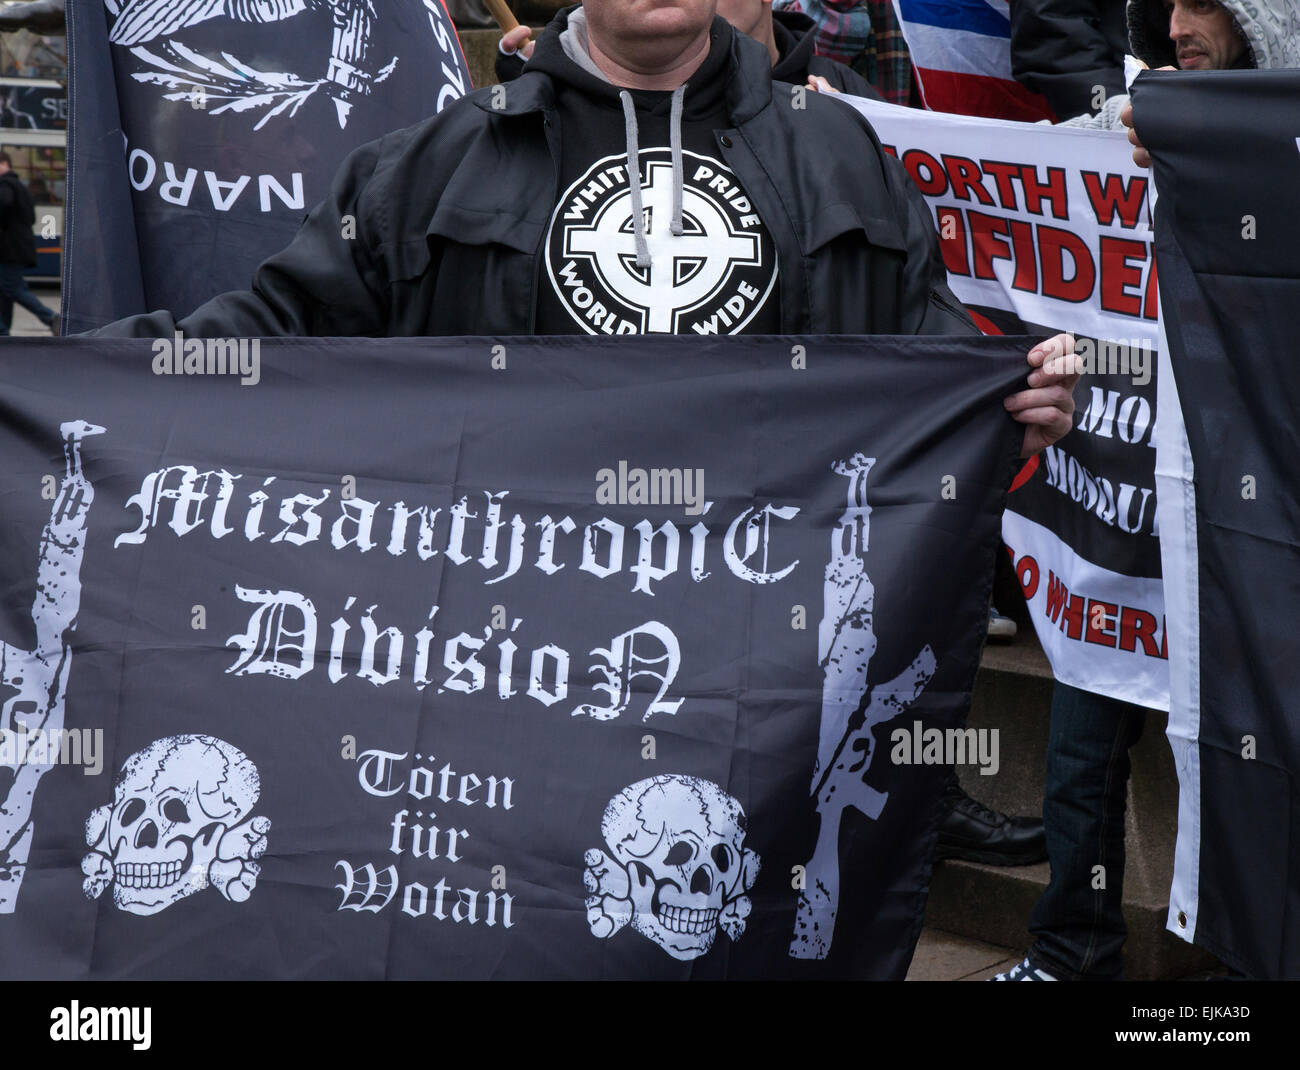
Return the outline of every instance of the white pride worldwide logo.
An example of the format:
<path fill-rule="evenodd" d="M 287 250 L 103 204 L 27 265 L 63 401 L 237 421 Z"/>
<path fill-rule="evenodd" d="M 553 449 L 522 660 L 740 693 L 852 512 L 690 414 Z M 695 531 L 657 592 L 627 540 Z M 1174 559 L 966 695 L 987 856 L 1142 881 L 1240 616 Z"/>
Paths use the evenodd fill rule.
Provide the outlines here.
<path fill-rule="evenodd" d="M 683 234 L 672 235 L 673 173 L 670 150 L 658 148 L 640 151 L 643 217 L 652 266 L 640 269 L 636 262 L 632 195 L 623 154 L 600 158 L 564 192 L 554 211 L 546 245 L 546 268 L 557 298 L 584 332 L 611 334 L 671 333 L 728 334 L 742 331 L 767 300 L 778 278 L 774 247 L 752 205 L 728 168 L 716 159 L 683 151 Z"/>

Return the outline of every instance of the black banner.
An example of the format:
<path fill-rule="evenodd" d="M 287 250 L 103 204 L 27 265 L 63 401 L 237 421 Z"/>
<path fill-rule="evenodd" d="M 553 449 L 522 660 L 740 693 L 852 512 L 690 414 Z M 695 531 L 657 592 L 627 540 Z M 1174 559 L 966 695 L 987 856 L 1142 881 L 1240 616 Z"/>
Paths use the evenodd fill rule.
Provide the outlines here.
<path fill-rule="evenodd" d="M 984 632 L 1001 511 L 1022 434 L 1001 403 L 1025 378 L 1026 339 L 841 339 L 179 340 L 12 344 L 0 351 L 4 590 L 0 826 L 0 978 L 902 978 L 921 927 L 943 772 L 965 718 Z"/>
<path fill-rule="evenodd" d="M 65 334 L 89 330 L 128 315 L 167 308 L 181 318 L 213 295 L 248 286 L 257 264 L 289 243 L 308 211 L 323 197 L 345 155 L 362 144 L 430 117 L 470 90 L 467 66 L 442 0 L 247 0 L 238 4 L 173 3 L 168 0 L 88 0 L 68 6 L 71 109 L 64 299 Z"/>
<path fill-rule="evenodd" d="M 1162 525 L 1171 623 L 1171 711 L 1169 732 L 1181 776 L 1180 827 L 1169 927 L 1254 977 L 1300 977 L 1300 786 L 1300 633 L 1294 625 L 1300 592 L 1300 482 L 1296 473 L 1300 372 L 1293 356 L 1300 278 L 1300 71 L 1145 73 L 1135 86 L 1139 136 L 1153 155 L 1157 191 L 1156 228 L 1163 319 L 1190 458 L 1185 460 L 1161 399 L 1161 469 L 1182 483 Z M 1176 601 L 1185 608 L 1183 643 L 1172 632 Z"/>

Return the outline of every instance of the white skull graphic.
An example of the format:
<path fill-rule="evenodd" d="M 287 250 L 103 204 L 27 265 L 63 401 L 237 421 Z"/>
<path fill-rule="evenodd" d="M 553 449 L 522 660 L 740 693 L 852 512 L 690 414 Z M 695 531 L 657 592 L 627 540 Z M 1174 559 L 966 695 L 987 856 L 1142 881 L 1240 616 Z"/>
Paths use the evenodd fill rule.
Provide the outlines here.
<path fill-rule="evenodd" d="M 594 935 L 608 938 L 630 921 L 632 927 L 677 959 L 689 960 L 709 952 L 720 926 L 734 941 L 742 935 L 751 906 L 747 894 L 758 874 L 759 857 L 744 846 L 746 818 L 740 803 L 707 780 L 669 773 L 637 782 L 613 797 L 604 813 L 601 830 L 612 858 L 599 849 L 586 852 L 587 917 Z"/>
<path fill-rule="evenodd" d="M 111 882 L 116 906 L 131 913 L 149 916 L 212 884 L 228 899 L 242 903 L 254 888 L 260 868 L 253 860 L 264 852 L 270 823 L 265 817 L 248 818 L 260 794 L 260 779 L 255 765 L 241 751 L 225 741 L 207 735 L 181 735 L 159 739 L 126 759 L 115 786 L 114 801 L 93 811 L 86 823 L 87 842 L 93 849 L 83 860 L 84 886 L 87 896 L 96 899 Z"/>

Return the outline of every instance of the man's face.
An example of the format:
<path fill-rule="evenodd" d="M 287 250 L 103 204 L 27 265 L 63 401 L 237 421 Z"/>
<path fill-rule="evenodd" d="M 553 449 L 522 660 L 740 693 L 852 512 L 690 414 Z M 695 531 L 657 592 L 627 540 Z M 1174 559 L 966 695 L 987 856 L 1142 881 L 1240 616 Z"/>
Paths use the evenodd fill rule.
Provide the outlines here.
<path fill-rule="evenodd" d="M 583 6 L 589 26 L 599 41 L 632 45 L 638 42 L 650 43 L 658 39 L 688 39 L 706 32 L 713 19 L 718 0 L 584 0 Z"/>
<path fill-rule="evenodd" d="M 1229 11 L 1215 0 L 1164 0 L 1165 11 L 1170 15 L 1170 37 L 1176 48 L 1177 66 L 1183 70 L 1214 70 L 1230 68 L 1245 51 L 1246 44 L 1236 29 L 1235 21 Z"/>
<path fill-rule="evenodd" d="M 756 36 L 755 31 L 761 24 L 770 0 L 717 0 L 717 14 L 738 30 L 750 36 Z"/>

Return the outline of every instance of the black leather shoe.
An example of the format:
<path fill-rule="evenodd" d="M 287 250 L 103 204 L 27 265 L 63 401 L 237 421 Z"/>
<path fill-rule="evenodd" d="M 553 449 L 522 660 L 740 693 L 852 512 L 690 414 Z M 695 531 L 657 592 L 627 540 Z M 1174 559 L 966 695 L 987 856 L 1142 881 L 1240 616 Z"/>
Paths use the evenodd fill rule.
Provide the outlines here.
<path fill-rule="evenodd" d="M 935 859 L 958 859 L 995 865 L 1027 865 L 1044 861 L 1047 857 L 1044 826 L 1040 819 L 1019 817 L 1013 818 L 995 811 L 974 799 L 954 784 L 946 792 L 945 801 L 950 807 L 940 823 Z"/>

